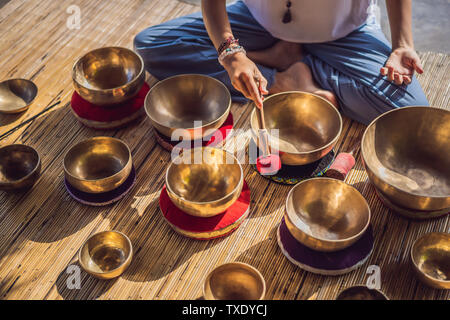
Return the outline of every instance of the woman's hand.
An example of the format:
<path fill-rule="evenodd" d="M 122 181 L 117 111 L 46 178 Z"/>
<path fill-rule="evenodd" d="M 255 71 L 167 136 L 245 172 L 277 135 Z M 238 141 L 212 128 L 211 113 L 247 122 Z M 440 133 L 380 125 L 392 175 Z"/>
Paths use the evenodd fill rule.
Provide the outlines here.
<path fill-rule="evenodd" d="M 261 108 L 263 103 L 263 99 L 262 95 L 268 94 L 267 88 L 267 81 L 263 76 L 255 64 L 243 52 L 239 52 L 228 56 L 223 61 L 223 65 L 229 75 L 232 85 L 245 96 L 245 97 L 254 101 L 257 107 Z"/>
<path fill-rule="evenodd" d="M 411 83 L 411 79 L 415 71 L 422 75 L 423 71 L 420 59 L 416 52 L 413 48 L 407 47 L 401 47 L 394 50 L 386 62 L 385 66 L 381 68 L 380 72 L 383 76 L 387 76 L 388 79 L 398 85 Z"/>

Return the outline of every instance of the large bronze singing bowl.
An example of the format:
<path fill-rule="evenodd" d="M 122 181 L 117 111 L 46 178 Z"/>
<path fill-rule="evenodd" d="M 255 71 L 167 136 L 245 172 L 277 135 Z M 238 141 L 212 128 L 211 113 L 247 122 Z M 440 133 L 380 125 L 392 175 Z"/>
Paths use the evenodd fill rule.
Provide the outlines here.
<path fill-rule="evenodd" d="M 75 89 L 82 98 L 96 105 L 112 105 L 124 102 L 134 97 L 142 87 L 145 81 L 145 74 L 144 63 L 141 57 L 133 51 L 125 48 L 117 47 L 106 47 L 91 51 L 82 57 L 73 65 L 72 76 Z"/>
<path fill-rule="evenodd" d="M 29 146 L 18 144 L 13 144 L 0 148 L 0 190 L 11 192 L 25 190 L 32 187 L 39 177 L 41 168 L 41 163 L 40 158 L 36 150 Z"/>
<path fill-rule="evenodd" d="M 121 185 L 128 177 L 132 168 L 132 160 L 131 153 L 127 145 L 122 141 L 118 139 L 109 137 L 95 137 L 83 141 L 72 147 L 65 156 L 64 161 L 64 166 L 65 176 L 67 180 L 71 185 L 79 190 L 90 193 L 101 193 L 113 190 Z"/>
<path fill-rule="evenodd" d="M 362 140 L 362 154 L 366 170 L 371 181 L 380 191 L 394 203 L 406 208 L 425 211 L 450 209 L 450 111 L 428 107 L 406 107 L 387 112 L 376 119 L 367 127 Z"/>
<path fill-rule="evenodd" d="M 363 234 L 369 226 L 371 213 L 368 205 L 365 199 L 356 189 L 342 181 L 329 178 L 315 178 L 298 183 L 289 193 L 286 203 L 285 220 L 290 233 L 301 243 L 314 250 L 327 252 L 340 250 L 348 247 L 357 241 Z"/>
<path fill-rule="evenodd" d="M 38 89 L 36 85 L 32 81 L 24 79 L 10 79 L 0 83 L 0 112 L 5 113 L 19 113 L 25 111 L 34 100 L 37 95 Z"/>
<path fill-rule="evenodd" d="M 450 289 L 450 234 L 434 232 L 426 234 L 417 240 L 416 240 L 411 249 L 411 259 L 415 270 L 421 281 L 430 286 L 439 289 Z"/>
<path fill-rule="evenodd" d="M 223 83 L 209 76 L 193 74 L 186 74 L 168 78 L 158 83 L 152 87 L 145 100 L 145 110 L 154 127 L 159 132 L 168 137 L 172 137 L 173 133 L 176 140 L 195 140 L 211 134 L 216 130 L 221 127 L 229 115 L 231 103 L 231 97 L 229 91 Z M 174 133 L 176 129 L 182 129 Z M 193 123 L 199 121 L 202 123 Z"/>
<path fill-rule="evenodd" d="M 122 233 L 117 231 L 105 231 L 92 235 L 82 246 L 78 255 L 79 263 L 85 271 L 97 278 L 105 280 L 114 278 L 119 276 L 127 269 L 131 262 L 133 255 L 133 251 L 132 244 L 128 237 Z"/>
<path fill-rule="evenodd" d="M 264 115 L 265 125 L 270 135 L 270 143 L 272 152 L 279 150 L 281 162 L 287 165 L 303 165 L 314 162 L 323 157 L 330 152 L 337 142 L 342 130 L 342 119 L 340 114 L 336 108 L 328 101 L 316 95 L 304 92 L 294 91 L 272 95 L 264 101 Z M 254 139 L 257 141 L 259 126 L 258 117 L 254 109 L 251 115 L 251 126 Z M 279 140 L 278 144 L 271 130 L 278 129 Z"/>
<path fill-rule="evenodd" d="M 239 198 L 243 185 L 243 173 L 241 165 L 233 155 L 223 150 L 219 149 L 206 147 L 187 150 L 179 157 L 173 161 L 167 169 L 166 178 L 167 191 L 170 198 L 175 205 L 183 211 L 194 216 L 203 217 L 210 217 L 222 213 L 232 205 Z"/>
<path fill-rule="evenodd" d="M 259 271 L 253 267 L 247 264 L 238 262 L 224 264 L 214 269 L 206 278 L 203 290 L 205 300 L 260 300 L 264 299 L 266 289 L 265 280 Z"/>

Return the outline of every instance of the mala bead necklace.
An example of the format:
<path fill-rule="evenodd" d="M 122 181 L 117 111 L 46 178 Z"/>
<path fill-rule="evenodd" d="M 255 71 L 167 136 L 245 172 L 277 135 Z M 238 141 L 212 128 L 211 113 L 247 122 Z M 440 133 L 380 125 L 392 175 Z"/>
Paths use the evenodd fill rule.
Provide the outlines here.
<path fill-rule="evenodd" d="M 292 4 L 292 2 L 288 0 L 286 4 L 286 6 L 287 8 L 282 20 L 283 23 L 285 24 L 291 22 L 292 18 L 290 9 Z"/>

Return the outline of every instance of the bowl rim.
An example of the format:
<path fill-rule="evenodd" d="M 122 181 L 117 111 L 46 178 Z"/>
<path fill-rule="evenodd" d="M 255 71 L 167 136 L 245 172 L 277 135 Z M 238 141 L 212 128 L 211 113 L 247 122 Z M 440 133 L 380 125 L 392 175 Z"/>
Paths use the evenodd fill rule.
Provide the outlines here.
<path fill-rule="evenodd" d="M 356 284 L 358 285 L 353 285 L 346 288 L 340 291 L 337 295 L 335 299 L 336 301 L 340 295 L 346 291 L 351 289 L 358 288 L 364 288 L 366 289 L 375 291 L 383 296 L 386 300 L 390 300 L 389 298 L 382 290 L 374 288 L 370 288 L 366 285 L 362 284 Z"/>
<path fill-rule="evenodd" d="M 450 113 L 450 111 L 448 110 L 430 106 L 404 106 L 406 107 L 397 108 L 384 113 L 375 118 L 366 128 L 362 137 L 361 142 L 361 152 L 363 161 L 365 168 L 370 170 L 373 175 L 378 179 L 390 187 L 402 192 L 410 196 L 418 197 L 422 199 L 430 198 L 433 199 L 447 199 L 450 195 L 446 196 L 422 195 L 409 191 L 403 189 L 403 188 L 394 185 L 388 182 L 379 175 L 377 173 L 370 165 L 366 160 L 365 151 L 368 147 L 365 145 L 366 135 L 371 127 L 380 119 L 385 116 L 394 112 L 401 112 L 401 110 L 412 109 L 435 110 L 439 110 L 441 111 Z"/>
<path fill-rule="evenodd" d="M 332 107 L 338 116 L 339 120 L 339 129 L 337 134 L 330 142 L 325 145 L 315 149 L 309 151 L 299 152 L 284 151 L 280 149 L 279 151 L 290 154 L 295 155 L 305 155 L 310 154 L 324 150 L 336 143 L 339 139 L 342 133 L 343 125 L 343 121 L 342 116 L 338 109 L 330 102 L 324 98 L 318 95 L 311 93 L 303 91 L 285 91 L 268 96 L 264 101 L 266 101 L 274 97 L 281 95 L 291 94 L 295 93 L 299 93 L 313 96 L 322 100 Z M 250 103 L 254 106 L 250 116 L 250 127 L 255 134 L 257 129 L 255 129 L 251 124 L 251 119 L 256 116 L 256 106 L 254 102 Z M 269 132 L 269 139 L 271 136 Z M 269 143 L 270 145 L 270 140 Z"/>
<path fill-rule="evenodd" d="M 184 149 L 183 152 L 187 150 L 192 153 L 195 150 L 200 149 L 204 150 L 205 149 L 212 149 L 221 151 L 223 153 L 231 155 L 236 163 L 238 164 L 240 171 L 240 177 L 239 181 L 232 191 L 228 193 L 224 196 L 218 199 L 209 201 L 192 201 L 182 198 L 182 202 L 199 205 L 203 205 L 212 204 L 220 201 L 234 194 L 238 189 L 242 187 L 244 179 L 244 176 L 242 166 L 239 161 L 235 156 L 235 155 L 225 150 L 219 148 L 211 147 L 196 147 L 198 148 Z M 170 193 L 175 194 L 178 198 L 182 197 L 173 191 L 169 184 L 168 175 L 170 168 L 174 165 L 174 161 L 171 161 L 169 166 L 167 168 L 165 176 L 165 184 L 167 189 Z M 182 154 L 181 152 L 175 159 L 179 159 Z"/>
<path fill-rule="evenodd" d="M 221 120 L 224 115 L 229 113 L 231 108 L 232 101 L 230 92 L 223 82 L 222 82 L 217 79 L 207 75 L 195 73 L 188 73 L 186 74 L 182 74 L 171 76 L 159 81 L 154 85 L 150 89 L 147 94 L 144 100 L 144 108 L 147 115 L 151 121 L 156 123 L 160 126 L 167 128 L 170 128 L 165 124 L 163 124 L 152 117 L 148 109 L 149 103 L 148 101 L 151 94 L 156 88 L 171 80 L 175 78 L 187 77 L 189 76 L 202 77 L 206 79 L 214 80 L 217 83 L 224 89 L 227 95 L 228 105 L 225 111 L 216 119 L 204 124 L 200 127 L 181 128 L 179 129 L 190 130 L 201 129 L 212 125 L 217 122 Z"/>
<path fill-rule="evenodd" d="M 234 262 L 229 262 L 223 263 L 215 267 L 209 272 L 205 278 L 204 283 L 202 288 L 203 290 L 203 298 L 207 297 L 206 296 L 206 289 L 209 282 L 214 272 L 216 272 L 218 269 L 228 265 L 234 265 L 248 269 L 252 270 L 257 276 L 262 284 L 263 285 L 262 292 L 258 300 L 262 300 L 265 298 L 266 292 L 266 282 L 263 276 L 259 270 L 255 267 L 249 264 L 242 262 L 236 261 L 232 261 Z M 212 295 L 216 301 L 217 300 L 214 296 L 212 293 Z"/>
<path fill-rule="evenodd" d="M 112 273 L 118 270 L 131 261 L 131 260 L 133 256 L 133 248 L 132 243 L 128 236 L 121 232 L 116 230 L 105 230 L 93 234 L 88 237 L 83 243 L 78 251 L 78 260 L 82 268 L 83 269 L 87 272 L 91 274 L 98 275 L 103 275 Z M 85 265 L 83 259 L 81 258 L 81 254 L 83 250 L 89 241 L 90 239 L 94 238 L 94 237 L 104 233 L 110 233 L 108 232 L 116 233 L 120 235 L 120 236 L 124 238 L 130 247 L 130 251 L 127 257 L 124 262 L 114 269 L 103 272 L 97 272 L 93 271 Z"/>
<path fill-rule="evenodd" d="M 131 49 L 125 47 L 115 46 L 109 46 L 105 47 L 102 47 L 91 50 L 85 53 L 74 62 L 72 69 L 72 79 L 74 83 L 83 88 L 90 91 L 95 92 L 108 93 L 124 87 L 125 86 L 137 82 L 145 71 L 145 67 L 143 59 L 137 52 Z M 93 53 L 97 51 L 106 50 L 110 50 L 112 49 L 117 49 L 130 52 L 138 58 L 141 64 L 141 67 L 139 71 L 133 79 L 122 85 L 113 88 L 103 89 L 89 88 L 83 85 L 77 81 L 75 76 L 76 74 L 76 68 L 84 57 L 85 57 L 89 54 Z"/>
<path fill-rule="evenodd" d="M 417 272 L 418 272 L 426 278 L 433 282 L 444 283 L 450 283 L 450 280 L 442 280 L 432 277 L 426 273 L 421 270 L 418 266 L 414 257 L 414 251 L 416 250 L 416 246 L 418 245 L 420 241 L 422 241 L 428 237 L 434 235 L 441 235 L 448 236 L 450 239 L 450 234 L 445 232 L 430 232 L 424 234 L 415 240 L 412 245 L 410 251 L 410 255 L 411 261 L 413 265 Z"/>
<path fill-rule="evenodd" d="M 2 113 L 9 114 L 19 113 L 25 111 L 36 99 L 38 95 L 39 91 L 39 90 L 36 84 L 31 80 L 23 78 L 12 78 L 0 82 L 0 85 L 10 82 L 15 81 L 24 81 L 30 84 L 34 88 L 36 92 L 34 96 L 24 107 L 10 111 L 5 111 L 0 108 L 0 112 Z"/>
<path fill-rule="evenodd" d="M 71 146 L 67 152 L 65 154 L 63 160 L 63 166 L 65 174 L 76 180 L 81 181 L 93 182 L 94 181 L 101 181 L 101 180 L 113 178 L 119 175 L 128 165 L 132 160 L 132 156 L 131 151 L 129 147 L 125 142 L 120 139 L 114 137 L 102 136 L 94 136 L 96 137 L 91 137 L 83 140 Z M 128 152 L 128 159 L 126 164 L 119 171 L 112 175 L 98 179 L 85 179 L 72 175 L 66 166 L 66 159 L 69 153 L 77 146 L 92 140 L 97 140 L 106 139 L 104 138 L 115 141 L 125 146 Z"/>
<path fill-rule="evenodd" d="M 27 149 L 33 152 L 37 157 L 37 162 L 36 164 L 30 172 L 25 176 L 17 180 L 15 180 L 7 182 L 1 182 L 0 180 L 0 185 L 4 185 L 2 186 L 19 183 L 24 181 L 37 172 L 39 168 L 41 163 L 41 159 L 39 154 L 36 149 L 28 145 L 22 144 L 11 144 L 4 146 L 0 147 L 0 150 L 6 149 L 12 147 L 19 147 Z"/>
<path fill-rule="evenodd" d="M 350 185 L 343 181 L 337 179 L 325 177 L 317 177 L 315 178 L 307 179 L 300 182 L 293 187 L 289 192 L 286 199 L 285 206 L 286 217 L 292 221 L 291 215 L 293 214 L 288 209 L 288 200 L 292 197 L 294 190 L 300 186 L 301 184 L 305 184 L 312 181 L 313 183 L 319 181 L 319 182 L 330 181 L 334 183 L 342 184 L 354 190 L 359 196 L 363 201 L 368 211 L 368 215 L 366 223 L 364 227 L 356 234 L 348 238 L 332 240 L 333 239 L 327 239 L 313 235 L 308 232 L 304 230 L 300 229 L 299 230 L 314 239 L 325 242 L 330 243 L 337 243 L 346 242 L 352 240 L 357 239 L 365 233 L 369 226 L 371 222 L 372 214 L 371 209 L 367 201 L 363 195 L 354 187 Z M 292 224 L 298 229 L 298 228 L 293 222 Z"/>

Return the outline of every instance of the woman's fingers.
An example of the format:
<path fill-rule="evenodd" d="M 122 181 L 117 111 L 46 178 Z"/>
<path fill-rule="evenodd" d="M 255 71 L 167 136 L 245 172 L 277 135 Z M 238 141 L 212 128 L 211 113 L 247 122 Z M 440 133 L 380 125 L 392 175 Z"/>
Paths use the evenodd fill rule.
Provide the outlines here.
<path fill-rule="evenodd" d="M 413 64 L 414 70 L 420 74 L 421 74 L 425 71 L 423 71 L 423 66 L 422 68 L 421 62 L 416 59 L 416 60 L 413 61 Z"/>
<path fill-rule="evenodd" d="M 392 67 L 388 67 L 388 77 L 389 81 L 394 81 L 395 76 L 394 75 L 394 68 Z"/>
<path fill-rule="evenodd" d="M 382 67 L 380 70 L 381 75 L 386 76 L 388 73 L 388 68 L 386 67 Z"/>
<path fill-rule="evenodd" d="M 412 82 L 411 77 L 409 76 L 403 76 L 404 83 L 408 85 L 409 84 Z"/>
<path fill-rule="evenodd" d="M 394 78 L 394 80 L 395 84 L 399 85 L 403 84 L 403 76 L 397 73 L 395 73 Z"/>
<path fill-rule="evenodd" d="M 250 100 L 251 98 L 260 109 L 262 106 L 262 99 L 260 91 L 254 77 L 246 74 L 243 74 L 241 79 L 244 83 L 250 96 Z"/>

